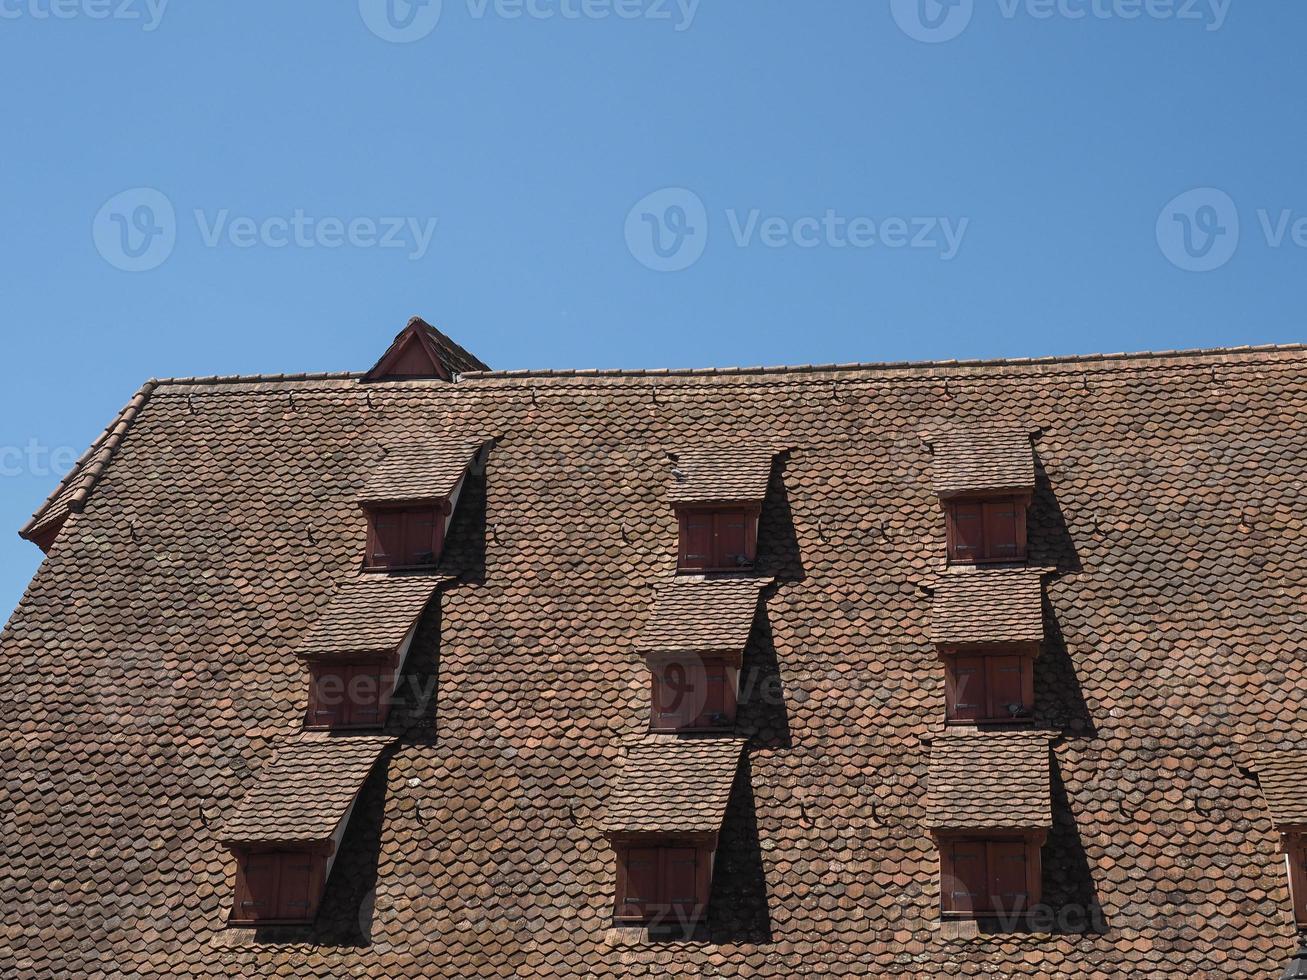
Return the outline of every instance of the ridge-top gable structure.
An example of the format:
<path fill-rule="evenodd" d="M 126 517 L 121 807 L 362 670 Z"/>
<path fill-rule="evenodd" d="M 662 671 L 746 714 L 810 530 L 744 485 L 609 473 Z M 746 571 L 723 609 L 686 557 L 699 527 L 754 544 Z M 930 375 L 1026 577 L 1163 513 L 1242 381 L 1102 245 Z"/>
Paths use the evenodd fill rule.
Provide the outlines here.
<path fill-rule="evenodd" d="M 934 976 L 1276 976 L 1298 949 L 1295 774 L 1306 723 L 1302 570 L 1307 564 L 1307 349 L 1290 347 L 1014 361 L 631 372 L 494 372 L 451 341 L 439 360 L 363 374 L 155 380 L 144 387 L 22 532 L 48 554 L 0 639 L 5 774 L 0 977 L 327 977 Z M 991 444 L 1021 470 L 998 489 L 1023 495 L 1024 551 L 989 564 L 951 558 L 938 456 L 921 433 L 1037 432 L 1028 457 L 1019 438 Z M 710 421 L 713 446 L 763 447 L 747 492 L 757 505 L 755 550 L 745 568 L 684 569 L 670 452 L 690 463 Z M 691 657 L 728 646 L 735 693 L 727 719 L 696 732 L 652 731 L 648 630 L 677 630 L 652 653 Z M 309 666 L 362 652 L 390 657 L 384 724 L 307 732 Z M 372 569 L 365 501 L 417 493 L 450 502 L 428 562 Z M 1031 673 L 978 718 L 947 709 L 972 703 L 964 663 L 947 676 L 939 657 L 998 661 L 993 645 L 1018 645 Z M 715 622 L 712 603 L 658 605 L 673 590 L 731 597 Z M 459 452 L 421 452 L 420 486 L 393 462 L 438 443 Z M 989 471 L 988 440 L 969 439 L 965 471 Z M 683 913 L 687 929 L 670 939 L 660 909 Z M 412 323 L 398 345 L 436 342 Z"/>

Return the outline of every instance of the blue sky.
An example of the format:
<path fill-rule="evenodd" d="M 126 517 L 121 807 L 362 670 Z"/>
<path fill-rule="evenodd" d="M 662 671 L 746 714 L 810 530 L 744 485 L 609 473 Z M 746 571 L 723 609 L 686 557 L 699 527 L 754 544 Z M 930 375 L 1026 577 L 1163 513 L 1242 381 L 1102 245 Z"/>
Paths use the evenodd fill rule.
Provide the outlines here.
<path fill-rule="evenodd" d="M 6 92 L 0 180 L 0 296 L 7 375 L 0 410 L 0 612 L 15 604 L 41 556 L 13 534 L 75 458 L 148 376 L 366 369 L 410 314 L 423 314 L 497 368 L 683 366 L 1027 355 L 1300 341 L 1307 239 L 1305 3 L 1282 0 L 900 0 L 449 0 L 412 7 L 406 0 L 166 2 L 162 0 L 0 0 L 0 78 Z"/>

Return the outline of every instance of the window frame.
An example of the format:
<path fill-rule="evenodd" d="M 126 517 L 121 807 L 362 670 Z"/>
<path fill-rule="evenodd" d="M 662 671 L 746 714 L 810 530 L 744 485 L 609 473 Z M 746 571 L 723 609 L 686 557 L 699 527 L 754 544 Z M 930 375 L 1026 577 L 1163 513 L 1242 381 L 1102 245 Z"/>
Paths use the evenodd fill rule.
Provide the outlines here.
<path fill-rule="evenodd" d="M 1281 849 L 1284 854 L 1291 904 L 1295 922 L 1300 929 L 1307 929 L 1307 828 L 1296 828 L 1282 832 L 1282 845 Z"/>
<path fill-rule="evenodd" d="M 384 727 L 392 702 L 395 666 L 390 660 L 364 659 L 343 662 L 325 661 L 309 661 L 309 692 L 304 724 L 306 730 L 334 731 L 349 730 L 374 730 Z M 340 710 L 334 718 L 322 719 L 327 710 L 324 706 L 324 679 L 332 676 L 342 676 Z M 358 700 L 360 677 L 376 677 L 376 704 Z"/>
<path fill-rule="evenodd" d="M 1028 723 L 1033 714 L 1035 697 L 1034 682 L 1034 666 L 1039 647 L 1020 644 L 1004 645 L 978 645 L 974 647 L 953 646 L 942 648 L 938 654 L 945 668 L 945 721 L 947 725 L 966 726 L 987 725 L 1008 725 Z M 1007 700 L 995 698 L 994 674 L 1001 669 L 1011 669 L 1010 661 L 1015 661 L 1020 674 L 1021 702 L 1026 711 L 1014 718 L 1006 709 Z M 981 662 L 980 691 L 964 694 L 961 677 L 964 670 L 975 669 L 976 662 Z M 976 718 L 959 717 L 959 697 L 980 698 L 981 710 Z"/>
<path fill-rule="evenodd" d="M 984 918 L 1022 918 L 1031 914 L 1042 901 L 1042 869 L 1041 852 L 1046 835 L 1044 831 L 959 831 L 936 834 L 940 863 L 940 909 L 942 918 L 951 919 Z M 963 881 L 957 873 L 957 852 L 958 847 L 983 848 L 985 864 L 982 874 L 987 883 L 982 902 L 972 903 L 968 909 L 957 901 L 956 883 Z M 1010 852 L 1016 845 L 1022 848 L 1024 860 L 1024 904 L 1006 911 L 995 901 L 998 872 L 997 865 L 1005 851 Z"/>
<path fill-rule="evenodd" d="M 711 504 L 676 507 L 678 530 L 677 572 L 684 573 L 738 572 L 751 570 L 757 562 L 757 533 L 761 510 L 760 504 L 722 502 Z M 725 561 L 726 553 L 723 549 L 721 524 L 737 518 L 743 521 L 743 552 L 735 552 L 736 556 L 744 557 L 745 561 L 732 563 Z M 711 523 L 709 550 L 702 564 L 693 564 L 690 539 L 691 522 L 697 518 L 706 519 Z"/>
<path fill-rule="evenodd" d="M 1031 499 L 1030 495 L 1014 494 L 984 494 L 949 497 L 942 501 L 946 519 L 946 552 L 949 563 L 955 565 L 970 565 L 1016 563 L 1027 561 L 1028 556 L 1027 529 L 1028 511 Z M 995 554 L 991 542 L 990 515 L 1000 507 L 1013 507 L 1015 530 L 1014 552 L 1010 554 Z M 963 536 L 959 528 L 958 507 L 981 507 L 979 536 L 983 542 L 976 556 L 960 556 L 958 552 Z"/>
<path fill-rule="evenodd" d="M 309 925 L 315 920 L 324 888 L 327 856 L 324 850 L 304 848 L 250 847 L 232 849 L 237 860 L 235 884 L 228 926 Z M 255 893 L 250 884 L 250 866 L 255 861 L 272 862 L 271 873 L 273 882 L 270 886 L 274 910 L 265 916 L 246 914 L 246 908 L 255 902 Z M 307 862 L 307 872 L 303 885 L 307 900 L 304 915 L 290 914 L 289 895 L 284 892 L 287 868 L 293 862 Z"/>
<path fill-rule="evenodd" d="M 716 843 L 716 835 L 649 835 L 617 838 L 612 841 L 616 863 L 613 917 L 615 923 L 626 925 L 663 926 L 690 926 L 703 920 L 707 913 Z M 652 856 L 658 864 L 654 874 L 654 897 L 633 902 L 630 898 L 631 869 L 635 855 L 647 858 Z M 668 893 L 672 887 L 671 873 L 672 861 L 679 858 L 683 864 L 685 856 L 692 853 L 694 861 L 693 878 L 694 893 L 687 902 L 674 900 Z"/>
<path fill-rule="evenodd" d="M 384 572 L 430 570 L 438 564 L 443 550 L 446 520 L 450 512 L 448 501 L 371 505 L 365 508 L 367 532 L 363 570 L 373 572 Z M 377 526 L 379 519 L 388 516 L 398 517 L 401 528 L 397 535 L 403 543 L 403 553 L 397 562 L 377 562 L 376 555 L 380 536 Z M 409 523 L 413 518 L 431 518 L 430 562 L 417 562 L 416 557 L 423 552 L 414 547 Z M 411 557 L 414 561 L 405 561 Z"/>
<path fill-rule="evenodd" d="M 656 655 L 648 658 L 650 707 L 649 718 L 649 732 L 665 733 L 721 732 L 734 730 L 738 707 L 739 664 L 726 655 L 686 656 Z M 687 677 L 703 684 L 707 692 L 701 706 L 696 710 L 694 700 L 688 700 L 684 691 L 674 710 L 679 713 L 676 719 L 669 723 L 665 720 L 670 712 L 663 710 L 667 700 L 661 680 L 667 671 L 680 667 Z M 713 695 L 714 685 L 719 693 L 719 699 L 715 704 Z M 711 720 L 714 715 L 724 716 L 716 725 Z"/>

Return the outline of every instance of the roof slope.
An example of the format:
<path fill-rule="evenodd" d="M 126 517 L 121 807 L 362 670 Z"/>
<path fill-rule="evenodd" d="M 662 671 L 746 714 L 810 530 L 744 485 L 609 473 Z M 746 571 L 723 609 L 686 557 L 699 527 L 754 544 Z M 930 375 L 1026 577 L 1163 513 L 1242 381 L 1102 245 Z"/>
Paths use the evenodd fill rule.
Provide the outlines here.
<path fill-rule="evenodd" d="M 271 760 L 254 775 L 250 788 L 217 834 L 223 843 L 316 844 L 329 841 L 383 752 L 396 741 L 392 738 L 361 736 L 335 737 L 322 733 L 306 733 L 277 750 Z"/>
<path fill-rule="evenodd" d="M 721 827 L 746 740 L 718 737 L 689 738 L 672 735 L 650 735 L 630 744 L 600 825 L 609 834 L 652 833 L 717 833 Z"/>
<path fill-rule="evenodd" d="M 1306 731 L 1307 353 L 1270 351 L 1017 364 L 632 376 L 491 377 L 468 382 L 361 385 L 356 378 L 205 380 L 159 383 L 0 636 L 2 787 L 0 977 L 87 977 L 505 978 L 955 976 L 1275 976 L 1296 945 L 1276 832 L 1254 780 L 1235 765 L 1241 736 Z M 937 925 L 939 858 L 924 826 L 929 755 L 919 738 L 940 726 L 945 689 L 931 634 L 932 600 L 918 587 L 934 579 L 946 537 L 922 431 L 991 419 L 995 411 L 1039 425 L 1042 476 L 1030 509 L 1030 563 L 1050 567 L 1034 722 L 1060 732 L 1043 896 L 1052 908 L 1102 906 L 1102 932 L 950 937 Z M 609 935 L 614 866 L 600 826 L 626 743 L 648 730 L 648 669 L 633 652 L 656 590 L 675 574 L 677 522 L 667 499 L 667 447 L 694 445 L 708 419 L 724 441 L 772 437 L 792 451 L 759 526 L 758 575 L 779 580 L 743 660 L 739 730 L 751 743 L 720 831 L 709 943 L 626 945 Z M 377 463 L 376 447 L 398 432 L 485 432 L 501 436 L 483 474 L 468 478 L 441 562 L 463 574 L 423 616 L 387 732 L 399 739 L 384 776 L 366 785 L 344 837 L 315 929 L 261 936 L 224 929 L 233 866 L 216 833 L 278 744 L 300 732 L 306 677 L 295 650 L 339 586 L 357 577 L 365 536 L 356 499 Z"/>
<path fill-rule="evenodd" d="M 934 738 L 930 746 L 926 825 L 932 828 L 965 830 L 992 829 L 1045 829 L 1052 826 L 1052 815 L 1049 736 L 1041 734 L 1015 734 L 991 732 L 968 732 Z"/>
<path fill-rule="evenodd" d="M 762 502 L 765 497 L 776 450 L 745 442 L 731 445 L 715 445 L 697 446 L 671 454 L 674 461 L 671 472 L 669 500 L 676 504 L 737 502 Z"/>

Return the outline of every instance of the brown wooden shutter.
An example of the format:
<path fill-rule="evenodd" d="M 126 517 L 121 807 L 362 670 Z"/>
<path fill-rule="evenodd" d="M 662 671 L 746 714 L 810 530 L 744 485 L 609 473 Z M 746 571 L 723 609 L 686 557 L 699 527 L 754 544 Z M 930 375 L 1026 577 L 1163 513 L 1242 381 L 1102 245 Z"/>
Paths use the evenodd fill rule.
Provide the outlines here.
<path fill-rule="evenodd" d="M 436 514 L 430 510 L 423 509 L 407 512 L 405 524 L 405 540 L 404 563 L 405 567 L 422 567 L 434 564 L 436 557 L 435 531 L 436 525 Z"/>
<path fill-rule="evenodd" d="M 384 568 L 399 566 L 403 561 L 405 544 L 403 515 L 401 511 L 375 511 L 372 516 L 371 553 L 368 557 L 368 564 L 373 567 Z"/>
<path fill-rule="evenodd" d="M 668 847 L 662 849 L 662 889 L 661 904 L 665 906 L 672 921 L 686 921 L 695 916 L 700 902 L 698 894 L 697 851 L 694 847 Z"/>
<path fill-rule="evenodd" d="M 312 918 L 314 901 L 313 887 L 315 855 L 307 853 L 293 852 L 281 855 L 281 868 L 277 919 L 292 921 L 307 921 Z"/>
<path fill-rule="evenodd" d="M 681 728 L 690 709 L 689 698 L 691 683 L 685 665 L 679 662 L 669 662 L 659 666 L 655 673 L 655 685 L 656 691 L 654 727 L 659 730 L 674 731 Z"/>
<path fill-rule="evenodd" d="M 619 896 L 618 915 L 626 917 L 642 917 L 648 915 L 662 900 L 660 885 L 660 859 L 659 849 L 655 847 L 630 847 L 625 849 L 624 872 L 623 876 L 624 894 Z"/>
<path fill-rule="evenodd" d="M 1017 502 L 1013 499 L 983 503 L 984 537 L 984 553 L 981 557 L 993 560 L 1014 560 L 1019 556 L 1017 519 L 1018 515 Z"/>
<path fill-rule="evenodd" d="M 984 555 L 984 523 L 983 504 L 958 501 L 953 503 L 949 510 L 951 534 L 950 559 L 958 561 L 979 561 Z"/>
<path fill-rule="evenodd" d="M 730 510 L 720 512 L 714 515 L 714 541 L 712 567 L 728 569 L 746 567 L 751 559 L 747 552 L 745 511 Z"/>
<path fill-rule="evenodd" d="M 989 894 L 989 908 L 1001 914 L 1016 914 L 1028 910 L 1027 875 L 1027 843 L 1023 841 L 993 841 L 988 844 L 988 859 L 990 879 Z"/>
<path fill-rule="evenodd" d="M 944 845 L 950 849 L 942 887 L 945 911 L 967 913 L 983 910 L 987 895 L 986 845 L 982 842 L 966 841 L 957 841 Z"/>
<path fill-rule="evenodd" d="M 1302 928 L 1307 928 L 1307 834 L 1293 834 L 1288 837 L 1287 856 L 1287 863 L 1289 870 L 1291 899 L 1293 903 L 1296 923 Z"/>
<path fill-rule="evenodd" d="M 277 896 L 280 871 L 279 855 L 261 852 L 248 853 L 240 863 L 235 914 L 236 919 L 243 921 L 261 921 L 275 918 L 278 910 Z"/>
<path fill-rule="evenodd" d="M 346 695 L 348 678 L 347 669 L 329 665 L 315 664 L 310 667 L 311 679 L 311 691 L 308 724 L 313 727 L 335 727 L 345 724 L 348 716 Z"/>
<path fill-rule="evenodd" d="M 357 727 L 371 727 L 378 726 L 382 719 L 381 709 L 382 687 L 386 673 L 380 665 L 359 665 L 350 671 L 347 693 L 349 707 L 347 724 Z"/>
<path fill-rule="evenodd" d="M 1003 720 L 1019 717 L 1011 712 L 1009 705 L 1019 705 L 1028 710 L 1030 706 L 1024 704 L 1023 658 L 1016 656 L 992 656 L 985 658 L 988 662 L 987 680 L 989 705 L 987 718 Z"/>
<path fill-rule="evenodd" d="M 949 673 L 952 678 L 952 708 L 951 719 L 961 721 L 978 721 L 986 716 L 988 697 L 986 680 L 985 657 L 957 657 L 954 661 L 954 667 Z"/>
<path fill-rule="evenodd" d="M 704 569 L 709 567 L 712 559 L 713 531 L 713 519 L 711 513 L 700 511 L 689 511 L 684 513 L 681 522 L 681 535 L 682 539 L 680 569 Z"/>
<path fill-rule="evenodd" d="M 721 728 L 733 721 L 733 712 L 728 713 L 726 688 L 728 681 L 726 665 L 719 661 L 703 663 L 702 675 L 703 705 L 701 713 L 695 724 L 701 728 Z"/>

